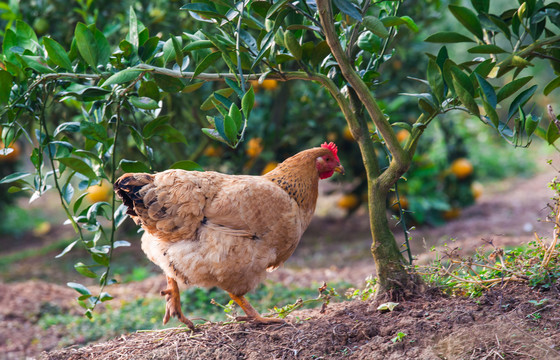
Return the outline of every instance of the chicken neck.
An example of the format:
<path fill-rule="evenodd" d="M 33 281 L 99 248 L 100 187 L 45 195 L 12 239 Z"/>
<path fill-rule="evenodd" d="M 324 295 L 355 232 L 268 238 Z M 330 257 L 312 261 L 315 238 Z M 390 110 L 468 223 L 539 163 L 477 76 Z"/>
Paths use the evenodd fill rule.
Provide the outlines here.
<path fill-rule="evenodd" d="M 317 158 L 331 151 L 324 148 L 313 148 L 299 153 L 287 159 L 270 172 L 262 176 L 273 182 L 274 182 L 286 191 L 298 204 L 301 210 L 307 213 L 313 213 L 315 209 L 318 193 L 318 187 L 319 177 L 316 166 Z"/>

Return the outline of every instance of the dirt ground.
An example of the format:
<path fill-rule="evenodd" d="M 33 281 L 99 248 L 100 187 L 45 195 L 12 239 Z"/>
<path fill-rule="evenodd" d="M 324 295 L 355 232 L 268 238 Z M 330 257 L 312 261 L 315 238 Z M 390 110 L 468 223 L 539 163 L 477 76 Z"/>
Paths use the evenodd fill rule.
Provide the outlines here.
<path fill-rule="evenodd" d="M 432 290 L 417 298 L 403 302 L 392 312 L 378 312 L 374 304 L 357 300 L 330 305 L 322 315 L 318 309 L 293 312 L 286 324 L 265 327 L 248 324 L 210 324 L 199 326 L 194 333 L 182 328 L 125 334 L 117 339 L 80 348 L 83 344 L 77 339 L 75 347 L 56 350 L 60 335 L 56 328 L 42 329 L 36 323 L 44 307 L 55 307 L 62 312 L 81 313 L 74 300 L 75 292 L 67 287 L 40 280 L 21 281 L 30 278 L 43 279 L 42 274 L 50 271 L 48 278 L 61 284 L 72 279 L 65 279 L 64 272 L 51 265 L 52 259 L 43 260 L 33 259 L 16 262 L 10 270 L 10 282 L 0 279 L 0 359 L 21 359 L 37 357 L 44 359 L 259 359 L 265 356 L 275 359 L 560 359 L 560 296 L 558 287 L 542 293 L 522 286 L 495 289 L 478 299 L 450 298 Z M 530 241 L 536 232 L 544 237 L 552 233 L 552 225 L 543 221 L 548 213 L 547 204 L 552 194 L 545 185 L 558 173 L 550 167 L 530 179 L 517 179 L 490 185 L 476 204 L 464 210 L 460 218 L 438 228 L 421 228 L 413 231 L 412 249 L 418 263 L 426 263 L 435 256 L 430 247 L 440 248 L 446 243 L 466 254 L 490 241 L 497 246 L 514 245 Z M 272 273 L 269 279 L 287 284 L 310 286 L 315 283 L 341 281 L 361 286 L 367 276 L 375 272 L 369 251 L 369 227 L 365 214 L 360 213 L 349 219 L 315 219 L 296 252 L 284 267 Z M 111 292 L 118 300 L 157 293 L 163 285 L 164 277 L 156 276 L 137 283 L 121 285 Z M 547 299 L 540 308 L 528 301 Z M 395 229 L 397 239 L 404 236 Z M 400 340 L 394 338 L 403 333 Z"/>
<path fill-rule="evenodd" d="M 292 316 L 286 324 L 263 327 L 249 324 L 220 324 L 202 325 L 192 332 L 182 328 L 122 335 L 111 341 L 80 348 L 69 348 L 42 354 L 40 358 L 45 360 L 112 359 L 256 359 L 411 359 L 560 359 L 560 298 L 558 289 L 542 294 L 523 287 L 509 287 L 504 290 L 492 290 L 477 300 L 445 297 L 436 292 L 429 292 L 418 298 L 400 303 L 392 312 L 379 312 L 373 304 L 359 300 L 329 306 L 323 315 L 318 309 L 302 311 L 297 314 L 303 321 L 296 321 Z M 527 300 L 541 300 L 547 297 L 546 306 L 538 309 Z M 540 316 L 534 320 L 532 315 L 538 312 Z"/>

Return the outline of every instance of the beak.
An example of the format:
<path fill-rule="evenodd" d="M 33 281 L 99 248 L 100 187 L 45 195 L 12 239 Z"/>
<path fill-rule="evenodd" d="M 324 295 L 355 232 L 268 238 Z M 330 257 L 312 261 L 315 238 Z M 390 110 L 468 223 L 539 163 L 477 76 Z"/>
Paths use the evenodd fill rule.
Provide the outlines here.
<path fill-rule="evenodd" d="M 336 172 L 340 173 L 342 175 L 346 174 L 345 173 L 344 167 L 343 166 L 339 164 L 338 166 L 333 169 Z"/>

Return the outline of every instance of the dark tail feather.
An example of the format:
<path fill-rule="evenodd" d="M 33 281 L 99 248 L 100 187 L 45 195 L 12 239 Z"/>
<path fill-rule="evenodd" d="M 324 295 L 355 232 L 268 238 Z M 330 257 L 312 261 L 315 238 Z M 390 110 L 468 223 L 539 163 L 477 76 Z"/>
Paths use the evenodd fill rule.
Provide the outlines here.
<path fill-rule="evenodd" d="M 153 182 L 153 175 L 142 173 L 130 173 L 122 176 L 114 183 L 114 190 L 118 196 L 122 199 L 125 206 L 127 206 L 127 214 L 134 216 L 138 216 L 135 210 L 135 207 L 143 205 L 143 197 L 138 193 L 144 186 Z"/>

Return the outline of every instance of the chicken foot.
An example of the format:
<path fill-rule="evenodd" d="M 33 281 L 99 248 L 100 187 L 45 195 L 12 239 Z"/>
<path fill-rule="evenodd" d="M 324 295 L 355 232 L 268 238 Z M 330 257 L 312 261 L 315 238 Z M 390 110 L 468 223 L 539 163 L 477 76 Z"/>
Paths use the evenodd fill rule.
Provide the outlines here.
<path fill-rule="evenodd" d="M 167 281 L 168 287 L 160 292 L 161 295 L 166 297 L 166 311 L 163 320 L 163 324 L 165 324 L 169 321 L 170 317 L 177 317 L 179 321 L 180 321 L 187 325 L 190 329 L 194 329 L 194 324 L 188 319 L 183 314 L 181 309 L 180 294 L 177 283 L 173 278 L 167 276 Z"/>
<path fill-rule="evenodd" d="M 266 318 L 261 316 L 252 306 L 244 296 L 237 296 L 233 294 L 228 292 L 229 296 L 243 309 L 247 316 L 241 316 L 236 318 L 236 320 L 241 321 L 247 321 L 258 324 L 274 324 L 285 323 L 284 319 L 272 318 Z"/>

